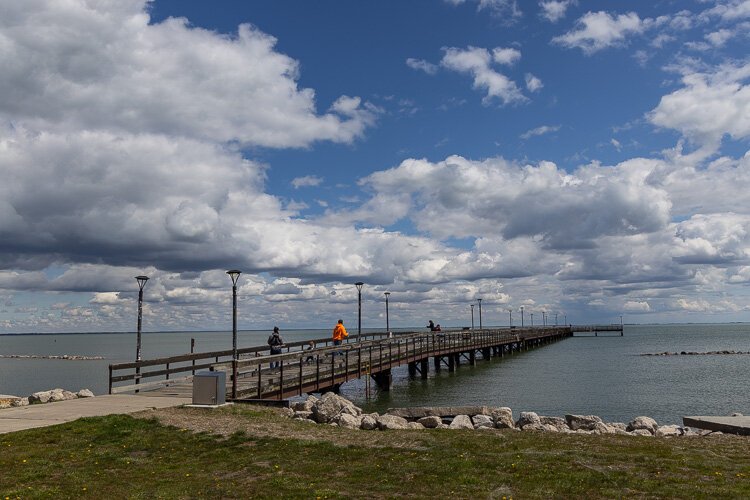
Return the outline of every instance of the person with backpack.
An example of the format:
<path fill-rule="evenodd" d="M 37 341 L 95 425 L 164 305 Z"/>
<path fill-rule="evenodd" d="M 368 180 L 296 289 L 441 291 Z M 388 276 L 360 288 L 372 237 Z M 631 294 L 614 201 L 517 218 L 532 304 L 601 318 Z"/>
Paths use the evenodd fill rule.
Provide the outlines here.
<path fill-rule="evenodd" d="M 283 340 L 280 336 L 279 328 L 275 325 L 272 335 L 268 339 L 268 344 L 270 347 L 270 354 L 273 355 L 281 354 L 284 344 Z M 280 363 L 276 361 L 270 364 L 271 369 L 278 367 Z"/>

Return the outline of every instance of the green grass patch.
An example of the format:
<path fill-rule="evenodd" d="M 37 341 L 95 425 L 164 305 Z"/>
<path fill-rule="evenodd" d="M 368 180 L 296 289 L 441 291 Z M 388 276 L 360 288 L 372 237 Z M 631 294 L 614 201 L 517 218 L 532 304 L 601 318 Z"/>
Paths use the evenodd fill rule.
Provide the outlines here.
<path fill-rule="evenodd" d="M 591 436 L 530 433 L 437 430 L 431 431 L 354 431 L 291 421 L 270 410 L 240 409 L 235 407 L 218 414 L 252 424 L 249 428 L 272 428 L 276 437 L 268 437 L 268 433 L 236 432 L 228 438 L 161 425 L 158 421 L 121 416 L 82 419 L 65 425 L 0 435 L 0 498 L 239 498 L 254 497 L 357 498 L 368 497 L 551 498 L 671 497 L 684 498 L 750 498 L 750 439 L 732 436 L 666 439 L 619 436 Z"/>

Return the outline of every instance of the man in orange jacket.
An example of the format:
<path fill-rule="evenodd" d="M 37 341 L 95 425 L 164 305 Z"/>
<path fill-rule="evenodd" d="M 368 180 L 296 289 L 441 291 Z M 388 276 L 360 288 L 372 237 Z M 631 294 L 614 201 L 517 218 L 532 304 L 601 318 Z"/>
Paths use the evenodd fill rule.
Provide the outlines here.
<path fill-rule="evenodd" d="M 348 337 L 348 333 L 345 328 L 343 324 L 343 320 L 339 318 L 338 322 L 333 330 L 333 345 L 341 345 L 344 338 Z"/>

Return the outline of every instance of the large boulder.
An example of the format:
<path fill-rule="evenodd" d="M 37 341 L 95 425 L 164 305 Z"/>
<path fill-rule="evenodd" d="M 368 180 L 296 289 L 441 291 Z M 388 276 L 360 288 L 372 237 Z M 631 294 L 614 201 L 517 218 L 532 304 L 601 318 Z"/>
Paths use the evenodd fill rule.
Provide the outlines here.
<path fill-rule="evenodd" d="M 53 393 L 52 389 L 47 391 L 39 391 L 32 394 L 28 397 L 30 404 L 44 404 L 50 402 Z"/>
<path fill-rule="evenodd" d="M 314 420 L 319 423 L 329 423 L 338 415 L 344 413 L 354 416 L 361 416 L 361 410 L 348 400 L 332 392 L 328 392 L 323 395 L 320 400 L 316 401 L 313 405 L 312 410 Z"/>
<path fill-rule="evenodd" d="M 333 420 L 341 427 L 351 429 L 360 429 L 361 425 L 362 417 L 354 416 L 347 413 L 341 413 Z"/>
<path fill-rule="evenodd" d="M 377 425 L 380 430 L 385 430 L 404 429 L 408 428 L 408 422 L 405 418 L 394 415 L 380 415 L 377 420 Z"/>
<path fill-rule="evenodd" d="M 471 418 L 472 422 L 475 429 L 479 428 L 484 427 L 494 428 L 494 421 L 492 417 L 487 415 L 476 415 Z"/>
<path fill-rule="evenodd" d="M 493 410 L 492 415 L 496 428 L 515 428 L 515 423 L 512 412 L 511 408 L 505 407 L 501 407 Z"/>
<path fill-rule="evenodd" d="M 544 432 L 548 430 L 547 426 L 543 424 L 539 423 L 529 423 L 520 427 L 524 432 Z"/>
<path fill-rule="evenodd" d="M 660 437 L 671 437 L 682 436 L 683 432 L 681 427 L 677 425 L 666 425 L 662 426 L 659 426 L 655 432 L 655 436 Z"/>
<path fill-rule="evenodd" d="M 642 436 L 652 437 L 653 435 L 650 430 L 646 429 L 634 429 L 636 430 L 628 431 L 631 435 Z"/>
<path fill-rule="evenodd" d="M 427 416 L 421 418 L 416 422 L 420 423 L 424 427 L 430 429 L 438 428 L 442 423 L 442 419 L 437 416 Z"/>
<path fill-rule="evenodd" d="M 424 430 L 425 428 L 423 425 L 417 422 L 408 422 L 407 424 L 407 428 L 409 429 L 420 430 Z"/>
<path fill-rule="evenodd" d="M 471 419 L 468 415 L 456 415 L 452 421 L 449 426 L 452 429 L 469 429 L 473 430 L 474 428 Z"/>
<path fill-rule="evenodd" d="M 594 415 L 565 415 L 565 419 L 568 426 L 571 430 L 595 430 L 598 424 L 603 424 L 603 420 L 599 417 Z"/>
<path fill-rule="evenodd" d="M 533 412 L 521 412 L 518 420 L 515 425 L 522 429 L 525 425 L 537 424 L 541 424 L 541 420 L 537 413 Z"/>
<path fill-rule="evenodd" d="M 297 410 L 299 411 L 294 411 L 293 417 L 291 418 L 298 419 L 311 419 L 312 417 L 313 412 L 311 411 Z"/>
<path fill-rule="evenodd" d="M 377 420 L 378 414 L 373 414 L 375 415 L 369 414 L 371 415 L 363 415 L 361 421 L 360 428 L 364 430 L 373 430 L 378 428 L 378 424 Z"/>
<path fill-rule="evenodd" d="M 11 408 L 9 407 L 18 406 L 16 402 L 21 399 L 20 397 L 11 395 L 0 395 L 0 409 Z"/>
<path fill-rule="evenodd" d="M 11 404 L 12 407 L 20 407 L 27 406 L 31 403 L 29 403 L 29 398 L 27 397 L 22 397 L 24 398 L 19 398 L 13 401 Z"/>
<path fill-rule="evenodd" d="M 603 422 L 596 422 L 593 429 L 592 429 L 595 434 L 616 434 L 616 429 L 610 426 Z"/>
<path fill-rule="evenodd" d="M 658 425 L 656 421 L 652 418 L 645 416 L 639 416 L 630 422 L 627 427 L 627 431 L 632 432 L 636 430 L 647 430 L 653 435 L 657 431 Z"/>
<path fill-rule="evenodd" d="M 540 416 L 540 423 L 543 425 L 554 427 L 555 431 L 560 432 L 564 432 L 570 430 L 565 419 L 560 417 Z"/>
<path fill-rule="evenodd" d="M 95 397 L 94 393 L 90 390 L 85 388 L 80 390 L 75 395 L 79 398 L 86 398 Z"/>

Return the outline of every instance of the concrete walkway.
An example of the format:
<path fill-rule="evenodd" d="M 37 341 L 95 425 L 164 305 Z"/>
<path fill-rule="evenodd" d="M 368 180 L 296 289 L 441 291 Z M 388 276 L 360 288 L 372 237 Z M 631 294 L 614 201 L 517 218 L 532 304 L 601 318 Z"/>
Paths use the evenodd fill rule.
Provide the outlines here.
<path fill-rule="evenodd" d="M 101 416 L 113 414 L 129 414 L 144 410 L 178 406 L 191 403 L 191 397 L 173 396 L 152 396 L 119 394 L 117 395 L 106 395 L 44 404 L 40 404 L 14 408 L 0 409 L 0 434 L 59 424 L 72 421 L 84 417 Z"/>
<path fill-rule="evenodd" d="M 726 433 L 744 435 L 750 435 L 750 417 L 746 416 L 730 416 L 726 417 L 716 416 L 685 416 L 683 420 L 684 425 L 687 426 L 701 429 Z"/>

